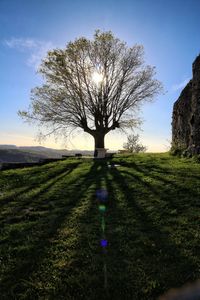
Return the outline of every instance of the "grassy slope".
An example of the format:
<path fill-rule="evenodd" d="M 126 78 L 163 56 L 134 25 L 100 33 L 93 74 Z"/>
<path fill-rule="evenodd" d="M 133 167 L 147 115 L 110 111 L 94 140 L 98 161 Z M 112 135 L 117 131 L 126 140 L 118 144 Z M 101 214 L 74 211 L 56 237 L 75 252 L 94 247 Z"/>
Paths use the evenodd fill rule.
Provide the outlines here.
<path fill-rule="evenodd" d="M 145 154 L 141 155 L 115 158 L 112 161 L 122 166 L 111 169 L 105 161 L 97 162 L 73 159 L 57 163 L 53 163 L 40 167 L 19 170 L 1 171 L 0 177 L 0 281 L 1 299 L 130 299 L 139 300 L 156 298 L 171 287 L 179 286 L 200 277 L 200 259 L 198 255 L 200 248 L 199 240 L 200 236 L 199 216 L 200 200 L 200 165 L 189 160 L 170 157 L 166 154 Z M 99 243 L 102 237 L 101 218 L 94 192 L 101 187 L 105 187 L 108 191 L 109 195 L 105 216 L 108 245 L 107 252 L 103 253 Z M 107 270 L 107 290 L 104 290 L 104 280 L 105 270 Z"/>

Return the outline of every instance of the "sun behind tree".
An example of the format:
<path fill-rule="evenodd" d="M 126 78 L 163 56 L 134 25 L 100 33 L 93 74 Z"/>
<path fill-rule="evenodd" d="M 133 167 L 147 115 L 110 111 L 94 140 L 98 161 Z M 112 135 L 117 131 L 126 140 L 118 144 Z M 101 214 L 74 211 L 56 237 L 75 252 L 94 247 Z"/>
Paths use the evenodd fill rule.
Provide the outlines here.
<path fill-rule="evenodd" d="M 112 32 L 101 32 L 97 30 L 94 35 L 94 39 L 91 41 L 83 37 L 67 44 L 66 48 L 62 49 L 56 49 L 48 52 L 47 57 L 43 60 L 39 71 L 43 75 L 45 82 L 41 87 L 37 87 L 32 90 L 32 99 L 29 111 L 19 111 L 19 115 L 27 120 L 37 122 L 40 127 L 46 126 L 49 130 L 48 134 L 64 132 L 68 133 L 70 129 L 82 128 L 86 132 L 94 137 L 95 145 L 95 150 L 104 149 L 104 138 L 107 133 L 118 128 L 134 127 L 138 121 L 137 111 L 141 104 L 146 101 L 150 101 L 162 90 L 162 85 L 158 80 L 154 79 L 155 71 L 154 67 L 143 65 L 143 48 L 140 44 L 129 47 L 113 35 Z"/>

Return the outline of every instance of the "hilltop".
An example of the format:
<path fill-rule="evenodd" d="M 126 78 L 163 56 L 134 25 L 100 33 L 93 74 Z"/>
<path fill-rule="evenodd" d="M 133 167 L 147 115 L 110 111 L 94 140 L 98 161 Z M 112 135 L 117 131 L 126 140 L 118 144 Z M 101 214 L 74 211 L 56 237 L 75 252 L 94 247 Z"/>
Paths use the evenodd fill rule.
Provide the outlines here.
<path fill-rule="evenodd" d="M 143 154 L 124 156 L 119 155 L 110 160 L 95 161 L 91 159 L 80 159 L 72 158 L 47 165 L 8 171 L 0 171 L 0 275 L 1 299 L 85 299 L 89 300 L 106 299 L 117 299 L 154 300 L 172 287 L 179 287 L 200 277 L 199 234 L 200 165 L 191 159 L 172 157 L 165 153 L 161 154 Z M 105 235 L 102 234 L 102 212 L 99 210 L 96 191 L 102 188 L 108 190 L 105 215 Z M 107 240 L 107 248 L 103 251 L 100 242 L 102 238 Z"/>
<path fill-rule="evenodd" d="M 41 159 L 46 158 L 60 158 L 63 156 L 61 155 L 74 156 L 75 154 L 76 153 L 80 153 L 84 155 L 93 155 L 93 151 L 81 150 L 56 149 L 48 148 L 40 146 L 21 146 L 19 147 L 15 145 L 0 145 L 0 163 L 9 162 L 37 162 Z"/>

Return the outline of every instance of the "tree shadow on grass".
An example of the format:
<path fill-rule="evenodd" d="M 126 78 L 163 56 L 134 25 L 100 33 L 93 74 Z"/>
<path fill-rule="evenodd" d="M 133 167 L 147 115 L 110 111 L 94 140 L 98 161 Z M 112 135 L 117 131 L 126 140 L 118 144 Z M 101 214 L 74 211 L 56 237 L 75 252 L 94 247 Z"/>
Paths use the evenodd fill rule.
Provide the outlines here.
<path fill-rule="evenodd" d="M 102 250 L 100 246 L 101 232 L 101 220 L 98 208 L 98 202 L 95 196 L 96 190 L 103 187 L 104 175 L 107 168 L 107 164 L 103 162 L 94 162 L 82 181 L 74 188 L 71 188 L 71 192 L 74 196 L 75 204 L 71 209 L 69 214 L 63 218 L 61 223 L 59 218 L 59 224 L 55 231 L 51 233 L 41 250 L 42 253 L 39 256 L 39 260 L 37 264 L 27 277 L 27 281 L 23 281 L 21 289 L 26 294 L 27 300 L 32 297 L 50 299 L 104 299 L 105 291 L 103 285 L 104 278 L 103 267 L 103 261 Z"/>
<path fill-rule="evenodd" d="M 109 169 L 105 161 L 93 163 L 91 167 L 87 166 L 80 174 L 81 167 L 73 171 L 72 178 L 63 177 L 38 197 L 38 207 L 44 203 L 49 205 L 43 214 L 28 219 L 21 224 L 11 224 L 10 239 L 2 252 L 5 260 L 2 271 L 3 275 L 2 299 L 49 299 L 68 299 L 72 300 L 83 299 L 91 300 L 98 299 L 123 299 L 146 300 L 154 299 L 165 290 L 172 286 L 184 283 L 186 274 L 196 267 L 190 257 L 185 256 L 180 247 L 173 243 L 168 232 L 157 224 L 157 219 L 153 218 L 152 211 L 143 206 L 143 201 L 149 202 L 148 195 L 156 193 L 155 187 L 144 183 L 142 179 L 133 177 L 129 183 L 131 176 L 116 169 Z M 106 237 L 108 241 L 108 248 L 105 260 L 99 244 L 101 237 L 101 218 L 95 196 L 95 190 L 106 186 L 109 196 L 105 215 L 106 227 Z M 103 286 L 104 278 L 103 265 L 106 260 L 108 283 L 107 292 Z M 30 196 L 30 202 L 36 198 Z M 155 208 L 158 215 L 160 209 Z M 158 192 L 154 197 L 160 197 Z"/>
<path fill-rule="evenodd" d="M 68 192 L 68 186 L 66 186 L 66 179 L 74 169 L 73 169 L 57 178 L 49 185 L 37 195 L 37 198 L 31 196 L 25 199 L 25 203 L 19 203 L 19 215 L 25 208 L 29 209 L 31 201 L 33 205 L 36 201 L 38 205 L 43 205 L 44 201 L 46 201 L 46 205 L 45 209 L 41 207 L 41 211 L 37 214 L 34 214 L 34 211 L 30 211 L 29 214 L 22 214 L 23 218 L 16 220 L 10 224 L 8 223 L 2 232 L 4 236 L 3 240 L 2 257 L 4 257 L 3 266 L 3 280 L 1 286 L 3 287 L 2 296 L 3 298 L 3 293 L 9 293 L 9 289 L 13 297 L 12 291 L 8 285 L 8 281 L 12 287 L 13 285 L 13 293 L 15 293 L 15 286 L 19 285 L 20 280 L 25 279 L 27 275 L 33 269 L 38 260 L 37 255 L 41 254 L 47 238 L 48 239 L 54 231 L 55 232 L 72 208 L 76 203 L 76 196 L 74 200 L 73 194 L 76 193 L 76 187 L 72 188 Z M 77 194 L 79 195 L 83 189 L 84 185 L 84 174 L 83 177 L 79 176 L 70 181 L 71 185 L 79 181 L 81 186 Z M 60 199 L 56 197 L 55 193 L 60 191 L 61 188 Z M 53 193 L 49 194 L 49 193 L 53 188 Z M 8 299 L 7 295 L 4 299 Z M 12 272 L 9 271 L 11 267 Z"/>
<path fill-rule="evenodd" d="M 185 177 L 193 179 L 200 180 L 200 176 L 197 176 L 196 174 L 192 174 L 188 173 L 190 172 L 193 165 L 194 164 L 188 164 L 191 162 L 187 162 L 188 166 L 188 168 L 184 167 L 172 168 L 167 164 L 168 165 L 163 164 L 161 168 L 161 165 L 157 162 L 155 162 L 155 158 L 153 161 L 144 161 L 143 163 L 139 162 L 135 163 L 137 162 L 130 161 L 132 162 L 121 161 L 120 164 L 121 165 L 128 168 L 137 170 L 137 171 L 148 174 L 153 172 L 157 172 L 164 175 L 169 175 L 176 176 L 177 179 L 180 180 Z"/>
<path fill-rule="evenodd" d="M 95 170 L 94 182 L 97 189 L 102 187 L 101 180 L 104 180 L 109 194 L 109 200 L 107 204 L 106 223 L 106 236 L 108 240 L 108 250 L 104 261 L 102 252 L 94 241 L 100 237 L 100 221 L 99 224 L 98 235 L 94 232 L 97 228 L 97 220 L 98 214 L 94 209 L 94 205 L 91 204 L 86 214 L 81 217 L 80 222 L 78 245 L 82 252 L 75 250 L 75 259 L 70 268 L 63 268 L 60 277 L 62 278 L 53 294 L 56 298 L 61 299 L 65 296 L 70 299 L 148 299 L 154 299 L 170 287 L 184 283 L 188 278 L 188 273 L 193 272 L 196 267 L 191 258 L 187 257 L 177 245 L 172 241 L 168 232 L 167 232 L 157 224 L 157 220 L 152 218 L 148 211 L 143 208 L 133 196 L 134 191 L 136 198 L 144 196 L 142 194 L 138 194 L 134 188 L 130 188 L 121 172 L 116 169 L 108 169 L 107 163 L 103 161 L 100 163 L 96 163 L 91 174 Z M 139 177 L 137 180 L 140 185 L 147 190 L 145 196 L 156 191 L 151 185 L 144 183 Z M 104 279 L 103 265 L 106 260 L 108 285 L 106 291 L 103 287 Z M 148 201 L 148 197 L 144 200 Z"/>
<path fill-rule="evenodd" d="M 177 207 L 181 210 L 183 210 L 191 205 L 191 201 L 194 205 L 199 207 L 199 201 L 200 193 L 196 191 L 196 187 L 199 183 L 200 177 L 194 174 L 190 174 L 191 166 L 182 168 L 181 167 L 175 168 L 171 168 L 167 165 L 164 164 L 162 168 L 155 160 L 150 160 L 143 162 L 128 162 L 123 160 L 119 163 L 124 167 L 128 169 L 123 171 L 126 172 L 137 180 L 138 177 L 151 189 L 154 194 L 162 194 L 162 200 L 166 199 L 168 203 L 171 203 L 171 206 L 175 208 Z M 154 182 L 150 184 L 146 182 L 144 177 L 148 178 Z M 191 186 L 191 181 L 196 182 L 196 186 Z"/>
<path fill-rule="evenodd" d="M 43 184 L 36 188 L 30 188 L 25 192 L 20 195 L 20 197 L 13 199 L 15 205 L 13 205 L 11 201 L 7 207 L 6 205 L 6 211 L 10 205 L 11 208 L 7 212 L 3 213 L 3 217 L 1 217 L 2 221 L 0 221 L 0 224 L 1 228 L 8 223 L 10 224 L 15 223 L 17 223 L 28 220 L 32 221 L 37 220 L 38 216 L 37 212 L 42 210 L 44 213 L 44 211 L 49 209 L 48 202 L 49 204 L 49 199 L 46 201 L 41 201 L 41 197 L 58 182 L 70 174 L 75 168 L 73 168 L 58 175 L 53 179 L 49 180 L 46 184 Z"/>
<path fill-rule="evenodd" d="M 88 226 L 90 221 L 85 215 L 80 221 L 81 215 L 87 211 L 88 203 L 87 194 L 92 184 L 94 190 L 96 187 L 93 182 L 97 181 L 98 176 L 93 177 L 96 173 L 97 168 L 95 164 L 90 170 L 86 168 L 82 173 L 77 173 L 72 180 L 69 180 L 69 186 L 64 177 L 51 186 L 46 194 L 43 193 L 43 200 L 54 203 L 53 208 L 49 207 L 45 214 L 41 217 L 36 217 L 34 221 L 27 220 L 17 224 L 14 228 L 10 230 L 10 236 L 2 251 L 2 256 L 4 256 L 4 260 L 2 280 L 2 288 L 1 293 L 2 299 L 17 299 L 23 295 L 24 299 L 35 299 L 44 295 L 50 298 L 52 293 L 54 295 L 58 292 L 56 299 L 62 299 L 61 295 L 66 294 L 62 290 L 57 291 L 56 286 L 60 285 L 64 288 L 61 281 L 64 276 L 60 273 L 60 269 L 52 267 L 53 262 L 49 259 L 49 255 L 56 244 L 54 251 L 59 252 L 57 247 L 60 247 L 61 251 L 64 256 L 69 246 L 68 255 L 70 250 L 73 252 L 75 237 L 78 234 L 76 221 L 80 223 L 79 230 L 86 222 Z M 71 248 L 61 237 L 61 243 L 58 237 L 60 232 L 69 238 L 69 245 L 71 242 Z M 70 241 L 70 231 L 73 231 L 72 240 Z M 65 283 L 70 288 L 69 278 Z M 63 229 L 64 223 L 67 223 L 67 228 Z M 29 200 L 30 202 L 35 200 L 30 197 Z M 76 286 L 72 292 L 76 293 Z M 69 272 L 65 276 L 70 277 Z M 42 281 L 44 285 L 41 289 Z M 93 205 L 90 201 L 89 205 Z M 76 263 L 76 259 L 72 260 Z M 59 276 L 56 275 L 59 271 Z M 9 255 L 6 255 L 7 251 Z"/>
<path fill-rule="evenodd" d="M 183 183 L 183 179 L 177 175 L 175 171 L 169 174 L 176 175 L 175 180 L 167 178 L 166 173 L 161 171 L 161 175 L 160 173 L 161 168 L 153 168 L 157 170 L 156 174 L 148 171 L 148 169 L 141 167 L 135 164 L 131 164 L 131 169 L 127 165 L 128 171 L 124 169 L 123 173 L 133 177 L 134 180 L 138 181 L 138 179 L 143 182 L 144 185 L 152 191 L 155 195 L 159 195 L 162 199 L 162 200 L 167 201 L 168 207 L 170 204 L 172 208 L 178 208 L 179 212 L 184 211 L 186 207 L 191 207 L 191 200 L 194 206 L 195 205 L 199 206 L 199 201 L 200 193 L 195 190 L 194 188 L 190 188 L 187 186 L 185 180 Z M 146 181 L 144 177 L 151 179 L 151 184 Z M 140 173 L 141 176 L 132 172 L 135 170 Z M 184 177 L 187 182 L 189 181 L 188 177 Z M 196 179 L 198 183 L 198 179 L 196 178 Z"/>
<path fill-rule="evenodd" d="M 63 166 L 57 169 L 56 170 L 55 165 L 53 170 L 49 173 L 47 171 L 45 167 L 46 174 L 43 173 L 44 169 L 38 170 L 38 168 L 34 169 L 36 170 L 31 170 L 31 177 L 29 173 L 30 170 L 27 170 L 27 172 L 21 176 L 16 173 L 11 172 L 13 173 L 7 175 L 5 179 L 5 183 L 7 179 L 8 180 L 11 181 L 13 176 L 17 181 L 17 185 L 16 185 L 14 180 L 14 185 L 10 184 L 9 189 L 14 190 L 4 196 L 0 196 L 0 207 L 1 207 L 9 202 L 17 200 L 16 199 L 16 198 L 25 194 L 30 190 L 42 185 L 48 181 L 52 179 L 55 179 L 55 177 L 58 177 L 67 171 L 71 172 L 72 170 L 80 164 L 80 162 L 78 162 L 68 165 L 68 164 Z M 28 181 L 26 178 L 27 173 L 29 176 Z M 26 185 L 26 187 L 22 188 L 21 187 L 22 185 Z M 22 179 L 24 175 L 25 179 Z"/>
<path fill-rule="evenodd" d="M 90 186 L 86 187 L 87 195 L 85 195 L 85 210 L 83 214 L 79 215 L 76 222 L 77 226 L 76 234 L 77 238 L 75 248 L 72 246 L 69 256 L 71 256 L 71 263 L 67 266 L 60 268 L 59 272 L 58 281 L 52 294 L 52 298 L 61 299 L 104 299 L 104 294 L 105 292 L 103 286 L 104 279 L 103 270 L 103 261 L 102 250 L 100 246 L 101 232 L 101 218 L 98 209 L 98 202 L 95 195 L 97 190 L 103 187 L 104 172 L 107 165 L 105 161 L 95 161 L 92 165 L 90 171 L 87 175 L 87 180 L 90 179 Z M 59 256 L 64 255 L 70 251 L 69 245 L 70 241 L 69 239 L 68 245 Z M 62 243 L 62 239 L 58 239 L 58 244 Z M 70 223 L 66 228 L 70 228 Z M 71 226 L 74 227 L 73 222 Z"/>
<path fill-rule="evenodd" d="M 108 188 L 113 196 L 114 195 L 112 203 L 116 207 L 112 207 L 111 215 L 114 211 L 119 210 L 119 202 L 124 211 L 120 219 L 123 227 L 118 229 L 118 235 L 114 230 L 109 232 L 111 242 L 115 250 L 115 257 L 121 257 L 117 265 L 115 259 L 112 266 L 114 270 L 112 278 L 113 286 L 123 286 L 123 291 L 119 288 L 113 291 L 117 300 L 127 292 L 127 299 L 154 299 L 165 290 L 175 285 L 183 284 L 187 281 L 189 273 L 197 268 L 192 259 L 183 253 L 182 249 L 175 244 L 171 239 L 169 233 L 165 232 L 164 228 L 158 226 L 156 219 L 152 219 L 151 212 L 142 206 L 143 196 L 148 203 L 148 197 L 134 189 L 134 182 L 137 176 L 133 177 L 133 184 L 131 188 L 127 181 L 126 175 L 116 169 L 111 169 L 110 174 L 113 180 L 108 180 Z M 156 191 L 145 183 L 138 176 L 137 181 L 144 189 L 149 189 L 150 194 Z M 117 189 L 125 196 L 119 200 L 116 193 Z M 127 217 L 130 221 L 130 229 L 125 220 Z M 110 219 L 113 216 L 109 215 Z M 124 221 L 126 225 L 123 226 Z M 112 226 L 116 224 L 111 223 Z"/>

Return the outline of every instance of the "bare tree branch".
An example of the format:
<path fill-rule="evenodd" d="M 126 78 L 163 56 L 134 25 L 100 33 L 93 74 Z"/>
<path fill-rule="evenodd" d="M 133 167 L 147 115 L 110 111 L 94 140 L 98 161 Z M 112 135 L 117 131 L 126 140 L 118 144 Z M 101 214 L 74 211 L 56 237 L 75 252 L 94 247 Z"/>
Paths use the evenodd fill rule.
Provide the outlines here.
<path fill-rule="evenodd" d="M 144 51 L 142 45 L 135 45 L 130 48 L 125 43 L 114 37 L 111 32 L 101 32 L 97 30 L 92 41 L 82 38 L 77 39 L 73 42 L 69 42 L 65 49 L 56 49 L 48 52 L 47 56 L 43 60 L 40 68 L 40 72 L 46 81 L 43 85 L 32 90 L 31 95 L 31 104 L 28 111 L 19 112 L 20 116 L 27 120 L 34 121 L 38 121 L 40 127 L 46 124 L 52 128 L 52 133 L 58 129 L 75 128 L 81 128 L 95 138 L 95 146 L 104 146 L 104 136 L 110 131 L 115 129 L 133 125 L 136 119 L 134 114 L 140 105 L 145 101 L 150 101 L 161 91 L 162 87 L 161 83 L 154 78 L 155 70 L 153 67 L 144 65 L 143 58 Z M 96 82 L 92 79 L 95 73 L 102 75 L 102 81 Z M 96 138 L 100 141 L 96 143 Z"/>

